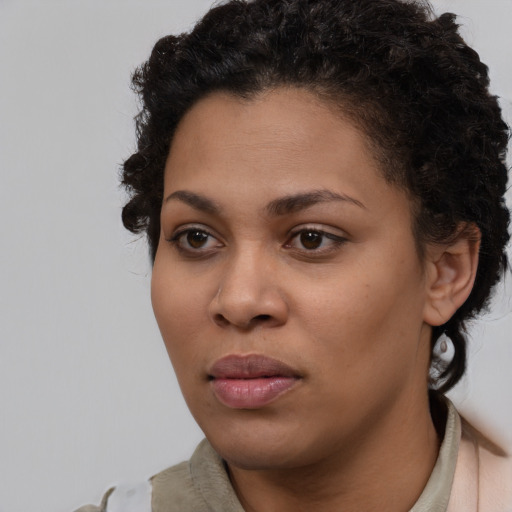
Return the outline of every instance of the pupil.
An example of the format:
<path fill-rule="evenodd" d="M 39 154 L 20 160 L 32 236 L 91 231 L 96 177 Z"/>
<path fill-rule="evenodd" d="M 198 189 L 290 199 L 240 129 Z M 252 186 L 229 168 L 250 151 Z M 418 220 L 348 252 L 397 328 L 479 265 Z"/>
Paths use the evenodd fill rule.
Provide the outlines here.
<path fill-rule="evenodd" d="M 321 245 L 322 241 L 322 234 L 315 232 L 305 232 L 301 234 L 300 239 L 303 246 L 307 249 L 316 249 Z"/>
<path fill-rule="evenodd" d="M 200 231 L 192 231 L 187 234 L 187 241 L 191 247 L 195 248 L 199 248 L 203 246 L 209 236 L 205 233 Z"/>

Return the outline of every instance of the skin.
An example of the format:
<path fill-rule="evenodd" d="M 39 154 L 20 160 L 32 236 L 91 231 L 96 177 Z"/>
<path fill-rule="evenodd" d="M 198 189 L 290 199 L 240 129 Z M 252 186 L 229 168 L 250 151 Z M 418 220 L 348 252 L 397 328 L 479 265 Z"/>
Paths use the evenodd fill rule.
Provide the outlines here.
<path fill-rule="evenodd" d="M 435 463 L 440 444 L 429 413 L 427 383 L 430 349 L 431 325 L 445 321 L 469 292 L 476 264 L 468 255 L 468 243 L 454 244 L 457 249 L 429 248 L 425 261 L 419 258 L 412 230 L 411 200 L 403 190 L 385 182 L 363 134 L 339 113 L 304 90 L 281 88 L 244 100 L 219 91 L 196 103 L 179 123 L 166 164 L 160 240 L 153 269 L 152 300 L 156 318 L 187 404 L 212 445 L 227 462 L 233 485 L 246 511 L 302 510 L 389 511 L 409 510 L 420 495 Z M 298 377 L 294 385 L 270 403 L 254 409 L 231 408 L 219 402 L 208 374 L 216 360 L 231 355 L 265 355 L 292 366 Z M 295 203 L 280 201 L 275 200 L 295 196 Z"/>

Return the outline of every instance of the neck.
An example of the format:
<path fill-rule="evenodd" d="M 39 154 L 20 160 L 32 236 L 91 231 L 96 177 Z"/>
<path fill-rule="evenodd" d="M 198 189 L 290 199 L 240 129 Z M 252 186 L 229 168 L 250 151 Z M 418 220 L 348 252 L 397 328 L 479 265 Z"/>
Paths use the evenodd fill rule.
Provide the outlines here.
<path fill-rule="evenodd" d="M 419 401 L 416 393 L 402 397 L 392 410 L 370 431 L 358 433 L 357 437 L 333 449 L 332 454 L 327 458 L 304 467 L 266 470 L 250 470 L 229 466 L 230 476 L 235 490 L 246 512 L 261 512 L 315 510 L 323 512 L 337 511 L 352 512 L 369 511 L 392 512 L 409 510 L 420 496 L 434 467 L 439 449 L 439 440 L 430 413 L 427 391 Z"/>

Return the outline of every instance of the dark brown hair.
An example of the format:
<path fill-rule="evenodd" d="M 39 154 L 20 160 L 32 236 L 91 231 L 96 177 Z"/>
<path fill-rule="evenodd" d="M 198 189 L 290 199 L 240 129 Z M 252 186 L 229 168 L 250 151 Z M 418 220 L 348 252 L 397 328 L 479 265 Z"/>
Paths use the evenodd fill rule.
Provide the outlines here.
<path fill-rule="evenodd" d="M 129 192 L 129 200 L 123 210 L 123 224 L 134 233 L 146 232 L 153 260 L 159 239 L 164 166 L 174 131 L 187 110 L 201 98 L 213 91 L 222 90 L 246 98 L 279 85 L 302 87 L 339 106 L 366 134 L 388 180 L 408 190 L 417 207 L 414 230 L 419 250 L 428 242 L 445 242 L 457 234 L 461 225 L 477 226 L 481 233 L 480 259 L 475 284 L 470 297 L 447 323 L 433 329 L 432 347 L 443 333 L 453 341 L 455 356 L 441 370 L 436 384 L 442 392 L 449 389 L 464 375 L 466 360 L 465 322 L 486 306 L 492 288 L 507 265 L 505 246 L 508 240 L 509 213 L 504 202 L 507 179 L 505 156 L 509 131 L 502 118 L 497 98 L 489 94 L 487 68 L 461 38 L 453 13 L 435 17 L 427 3 L 394 0 L 230 0 L 209 11 L 190 33 L 164 37 L 157 42 L 149 59 L 133 75 L 133 85 L 142 102 L 142 109 L 137 118 L 138 149 L 124 164 L 122 182 Z"/>

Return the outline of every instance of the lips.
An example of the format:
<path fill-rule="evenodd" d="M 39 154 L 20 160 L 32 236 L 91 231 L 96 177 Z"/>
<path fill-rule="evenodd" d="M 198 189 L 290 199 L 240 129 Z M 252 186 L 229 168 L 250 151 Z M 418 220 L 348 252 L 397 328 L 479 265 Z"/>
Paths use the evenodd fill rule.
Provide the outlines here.
<path fill-rule="evenodd" d="M 241 409 L 255 409 L 264 407 L 295 386 L 301 377 L 297 371 L 280 361 L 260 355 L 249 355 L 245 356 L 231 355 L 219 360 L 213 365 L 209 373 L 210 384 L 213 391 L 218 400 L 227 407 Z"/>

